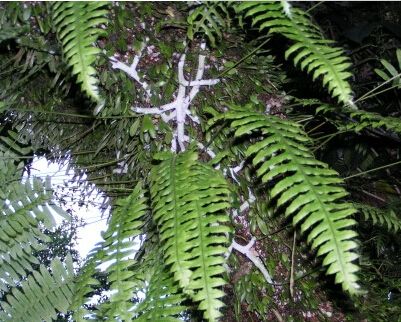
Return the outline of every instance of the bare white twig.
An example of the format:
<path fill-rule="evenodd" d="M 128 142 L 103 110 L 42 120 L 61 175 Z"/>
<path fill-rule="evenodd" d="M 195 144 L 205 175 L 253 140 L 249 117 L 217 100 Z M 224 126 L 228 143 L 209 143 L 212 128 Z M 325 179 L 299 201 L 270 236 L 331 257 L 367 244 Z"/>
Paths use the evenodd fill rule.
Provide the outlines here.
<path fill-rule="evenodd" d="M 123 71 L 136 81 L 139 83 L 139 84 L 144 90 L 147 96 L 148 100 L 152 97 L 152 94 L 149 85 L 146 81 L 142 80 L 137 71 L 137 66 L 142 55 L 142 52 L 146 44 L 147 43 L 143 44 L 139 54 L 135 55 L 132 64 L 129 66 L 126 64 L 117 60 L 114 56 L 110 57 L 109 58 L 112 63 L 112 68 L 117 69 L 119 69 Z"/>
<path fill-rule="evenodd" d="M 238 251 L 244 255 L 250 260 L 252 261 L 254 265 L 258 268 L 264 277 L 268 284 L 273 284 L 272 278 L 262 262 L 259 257 L 259 255 L 255 249 L 253 249 L 253 247 L 256 241 L 255 237 L 252 237 L 252 238 L 247 245 L 243 246 L 239 244 L 233 239 L 231 246 L 229 248 L 229 255 L 232 251 L 232 249 L 234 249 Z"/>

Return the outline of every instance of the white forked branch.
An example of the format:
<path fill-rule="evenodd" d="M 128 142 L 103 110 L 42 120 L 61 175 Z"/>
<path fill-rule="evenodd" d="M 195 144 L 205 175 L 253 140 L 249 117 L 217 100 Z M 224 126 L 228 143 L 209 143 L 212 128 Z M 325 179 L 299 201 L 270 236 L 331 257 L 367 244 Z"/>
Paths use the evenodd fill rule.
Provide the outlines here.
<path fill-rule="evenodd" d="M 173 102 L 157 107 L 146 108 L 140 107 L 133 107 L 132 111 L 143 114 L 155 114 L 160 115 L 165 122 L 175 121 L 176 125 L 173 136 L 171 149 L 177 152 L 177 142 L 181 151 L 185 151 L 185 142 L 189 142 L 189 137 L 185 133 L 185 123 L 187 116 L 194 122 L 199 123 L 199 119 L 191 114 L 189 108 L 193 100 L 200 90 L 200 86 L 211 86 L 218 83 L 220 79 L 211 79 L 203 80 L 203 76 L 205 68 L 205 56 L 200 53 L 198 60 L 198 66 L 195 79 L 188 81 L 184 75 L 184 68 L 186 55 L 185 53 L 180 56 L 178 67 L 178 81 L 179 85 L 177 94 Z M 122 70 L 139 83 L 146 93 L 149 100 L 153 95 L 151 92 L 148 84 L 140 78 L 136 69 L 140 58 L 142 54 L 142 51 L 139 55 L 135 55 L 133 63 L 129 66 L 113 57 L 110 58 L 113 68 Z M 205 51 L 206 46 L 203 42 L 200 47 Z"/>
<path fill-rule="evenodd" d="M 259 255 L 253 247 L 256 241 L 255 237 L 252 237 L 252 238 L 247 245 L 243 246 L 239 244 L 233 240 L 232 243 L 229 248 L 229 255 L 232 251 L 232 249 L 234 249 L 238 251 L 244 255 L 250 260 L 252 261 L 254 265 L 258 268 L 263 275 L 268 284 L 273 284 L 272 278 L 262 262 L 259 257 Z"/>

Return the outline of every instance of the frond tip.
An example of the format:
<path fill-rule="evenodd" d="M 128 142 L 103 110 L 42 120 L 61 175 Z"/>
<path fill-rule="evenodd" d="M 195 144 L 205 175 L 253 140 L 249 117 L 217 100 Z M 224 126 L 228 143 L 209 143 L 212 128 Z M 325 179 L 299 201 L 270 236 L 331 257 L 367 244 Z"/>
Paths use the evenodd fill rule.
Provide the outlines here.
<path fill-rule="evenodd" d="M 105 2 L 78 2 L 66 1 L 64 2 L 55 2 L 53 5 L 53 23 L 56 28 L 58 37 L 62 45 L 65 60 L 72 68 L 72 74 L 77 76 L 77 82 L 81 84 L 81 88 L 90 98 L 96 102 L 101 102 L 97 85 L 96 71 L 92 66 L 101 50 L 93 45 L 99 36 L 106 31 L 96 27 L 101 24 L 106 24 L 108 20 L 104 16 L 109 12 L 103 9 Z"/>
<path fill-rule="evenodd" d="M 344 53 L 343 49 L 336 47 L 332 47 L 333 41 L 324 39 L 318 27 L 313 24 L 308 14 L 300 9 L 292 7 L 290 11 L 286 2 L 250 2 L 241 2 L 236 7 L 236 12 L 244 12 L 245 16 L 251 18 L 253 25 L 259 24 L 259 29 L 262 30 L 269 28 L 269 33 L 278 33 L 295 42 L 285 53 L 286 60 L 292 55 L 296 54 L 293 60 L 295 64 L 300 66 L 301 70 L 307 70 L 307 72 L 312 74 L 313 80 L 321 76 L 323 83 L 327 88 L 332 97 L 337 97 L 339 101 L 353 107 L 351 92 L 351 87 L 347 79 L 353 75 L 346 70 L 351 66 L 350 59 Z"/>
<path fill-rule="evenodd" d="M 358 266 L 352 262 L 359 257 L 354 251 L 358 244 L 352 240 L 357 234 L 349 228 L 356 223 L 350 217 L 357 211 L 351 204 L 339 201 L 348 193 L 338 184 L 342 182 L 337 173 L 328 168 L 326 164 L 315 159 L 313 155 L 305 145 L 310 140 L 298 124 L 287 121 L 274 116 L 269 116 L 237 107 L 233 107 L 234 110 L 225 114 L 224 118 L 230 121 L 237 137 L 255 133 L 262 138 L 258 141 L 250 145 L 246 151 L 246 156 L 251 157 L 253 165 L 257 168 L 257 174 L 263 182 L 275 183 L 270 193 L 276 201 L 278 207 L 284 207 L 286 216 L 292 216 L 294 226 L 300 224 L 302 232 L 308 231 L 308 242 L 312 243 L 312 249 L 317 249 L 317 256 L 324 256 L 323 265 L 328 266 L 326 274 L 335 274 L 335 282 L 342 284 L 343 289 L 352 294 L 358 292 L 357 276 Z"/>

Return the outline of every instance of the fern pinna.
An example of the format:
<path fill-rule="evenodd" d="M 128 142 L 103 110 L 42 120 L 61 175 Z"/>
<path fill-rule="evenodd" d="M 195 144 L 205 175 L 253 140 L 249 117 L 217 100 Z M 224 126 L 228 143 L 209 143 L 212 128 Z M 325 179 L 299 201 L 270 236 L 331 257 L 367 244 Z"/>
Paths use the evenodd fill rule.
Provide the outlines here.
<path fill-rule="evenodd" d="M 357 210 L 349 203 L 341 202 L 341 198 L 345 197 L 347 193 L 340 185 L 342 181 L 335 171 L 328 169 L 326 164 L 315 159 L 307 147 L 309 139 L 298 124 L 272 116 L 253 111 L 252 106 L 242 107 L 232 106 L 230 111 L 219 117 L 230 122 L 231 128 L 235 130 L 235 137 L 243 137 L 254 133 L 260 139 L 250 144 L 244 155 L 252 159 L 252 163 L 257 169 L 257 175 L 264 183 L 275 184 L 269 193 L 276 201 L 278 209 L 283 208 L 286 216 L 292 216 L 294 226 L 300 223 L 302 232 L 308 231 L 308 242 L 312 242 L 312 248 L 317 250 L 317 256 L 324 256 L 323 265 L 328 266 L 327 274 L 336 274 L 336 283 L 341 283 L 343 288 L 352 294 L 358 292 L 357 276 L 358 266 L 353 263 L 359 256 L 354 252 L 357 245 L 352 239 L 357 235 L 350 227 L 356 223 L 351 217 Z"/>
<path fill-rule="evenodd" d="M 77 76 L 77 82 L 81 84 L 81 88 L 90 98 L 96 102 L 101 102 L 97 85 L 98 81 L 96 77 L 97 72 L 93 66 L 92 66 L 101 50 L 93 45 L 100 35 L 106 32 L 102 29 L 96 27 L 101 24 L 106 24 L 109 20 L 104 16 L 109 12 L 103 9 L 106 3 L 102 2 L 78 2 L 66 1 L 64 2 L 57 2 L 53 3 L 53 23 L 56 28 L 58 37 L 62 45 L 65 60 L 72 69 L 72 74 Z"/>
<path fill-rule="evenodd" d="M 215 322 L 221 314 L 219 310 L 224 304 L 219 300 L 224 294 L 220 289 L 226 282 L 220 277 L 224 270 L 224 259 L 222 255 L 227 250 L 229 228 L 223 224 L 229 220 L 225 211 L 229 206 L 229 189 L 223 176 L 212 168 L 197 162 L 197 154 L 193 152 L 187 152 L 177 155 L 169 153 L 158 155 L 162 162 L 151 171 L 151 190 L 154 218 L 160 228 L 160 237 L 164 252 L 165 263 L 170 266 L 175 279 L 186 294 L 193 300 L 199 303 L 199 309 L 203 311 L 205 319 Z"/>
<path fill-rule="evenodd" d="M 306 69 L 308 73 L 312 73 L 314 80 L 322 75 L 323 79 L 323 85 L 327 87 L 330 93 L 333 97 L 337 97 L 340 102 L 353 106 L 351 94 L 352 94 L 351 86 L 347 80 L 353 75 L 346 70 L 351 66 L 349 57 L 346 56 L 341 48 L 330 46 L 335 42 L 323 38 L 319 28 L 311 22 L 310 16 L 302 10 L 297 8 L 291 8 L 287 1 L 275 2 L 253 2 L 243 2 L 235 6 L 236 12 L 245 14 L 245 17 L 251 17 L 253 25 L 259 25 L 260 32 L 268 27 L 269 33 L 278 33 L 295 42 L 285 53 L 286 60 L 292 55 L 297 54 L 293 59 L 296 66 L 299 64 L 302 70 Z"/>
<path fill-rule="evenodd" d="M 229 22 L 229 14 L 225 3 L 221 2 L 204 2 L 194 9 L 189 15 L 187 19 L 188 25 L 187 35 L 190 40 L 193 40 L 195 35 L 199 33 L 203 33 L 209 40 L 211 46 L 216 47 L 216 41 L 222 39 L 223 31 L 227 26 Z"/>
<path fill-rule="evenodd" d="M 164 264 L 163 257 L 160 246 L 157 244 L 152 248 L 147 250 L 148 253 L 144 261 L 141 262 L 139 269 L 135 272 L 137 277 L 143 281 L 142 288 L 136 287 L 135 291 L 138 293 L 145 293 L 145 298 L 136 306 L 134 311 L 135 315 L 135 321 L 157 321 L 176 322 L 181 321 L 180 315 L 188 308 L 183 304 L 187 298 L 181 290 L 177 282 L 174 280 L 173 275 Z"/>

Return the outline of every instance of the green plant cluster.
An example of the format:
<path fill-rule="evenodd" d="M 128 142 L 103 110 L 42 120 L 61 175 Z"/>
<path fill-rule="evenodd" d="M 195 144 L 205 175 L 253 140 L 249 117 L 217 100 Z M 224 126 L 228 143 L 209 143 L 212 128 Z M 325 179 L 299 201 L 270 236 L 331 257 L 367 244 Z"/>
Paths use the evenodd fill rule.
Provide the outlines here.
<path fill-rule="evenodd" d="M 263 2 L 138 3 L 77 2 L 0 4 L 0 87 L 0 184 L 1 221 L 0 230 L 0 319 L 6 321 L 52 321 L 65 314 L 75 321 L 109 321 L 278 320 L 301 321 L 310 316 L 322 320 L 341 310 L 337 307 L 328 313 L 321 307 L 334 306 L 343 295 L 354 308 L 354 316 L 371 316 L 369 303 L 385 307 L 378 315 L 383 320 L 400 311 L 389 306 L 379 289 L 380 283 L 400 291 L 393 271 L 401 257 L 386 258 L 382 276 L 376 262 L 394 251 L 401 225 L 397 204 L 399 152 L 401 122 L 397 115 L 375 109 L 362 109 L 364 101 L 379 89 L 388 86 L 399 87 L 399 72 L 389 61 L 381 59 L 382 69 L 375 72 L 385 81 L 358 98 L 352 82 L 352 59 L 334 41 L 329 39 L 310 13 L 297 4 L 267 1 Z M 41 230 L 55 227 L 54 213 L 68 217 L 58 206 L 57 194 L 52 191 L 50 180 L 21 179 L 35 157 L 40 155 L 75 166 L 75 181 L 86 188 L 86 195 L 77 197 L 83 204 L 93 191 L 84 176 L 110 198 L 111 214 L 103 238 L 79 267 L 74 267 L 71 256 L 53 259 L 49 265 L 40 264 L 36 254 L 45 248 L 49 238 Z M 177 99 L 181 71 L 188 80 L 198 76 L 201 57 L 206 58 L 205 79 L 218 79 L 214 86 L 201 86 L 184 122 L 186 140 L 184 148 L 172 148 L 180 121 L 170 122 L 163 113 L 141 114 L 135 108 L 154 110 Z M 327 89 L 328 97 L 295 96 L 285 60 L 291 60 L 307 84 Z M 112 67 L 110 57 L 129 66 L 136 58 L 138 79 Z M 396 237 L 371 247 L 370 234 L 375 226 L 378 241 L 383 237 L 383 231 Z M 345 161 L 344 151 L 351 151 L 365 160 Z M 343 146 L 337 148 L 329 144 L 337 137 Z M 106 291 L 97 303 L 94 294 L 100 290 Z M 185 52 L 186 64 L 180 72 L 180 60 Z M 176 114 L 181 113 L 182 102 L 174 107 Z M 269 48 L 278 40 L 283 45 L 279 48 Z M 383 140 L 383 147 L 373 140 Z"/>

